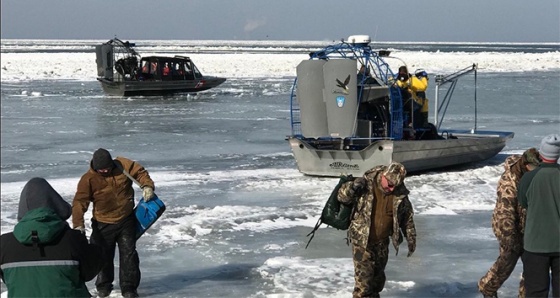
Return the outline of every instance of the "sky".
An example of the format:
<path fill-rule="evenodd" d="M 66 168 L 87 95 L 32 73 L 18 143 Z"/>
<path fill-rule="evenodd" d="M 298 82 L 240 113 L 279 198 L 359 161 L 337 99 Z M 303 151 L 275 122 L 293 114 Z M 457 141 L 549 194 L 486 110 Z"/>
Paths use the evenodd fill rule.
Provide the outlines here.
<path fill-rule="evenodd" d="M 375 41 L 456 42 L 560 42 L 560 0 L 523 1 L 519 0 L 420 0 L 413 1 L 361 0 L 350 1 L 336 0 L 237 0 L 167 0 L 163 1 L 143 0 L 97 1 L 70 0 L 1 0 L 1 38 L 6 39 L 105 39 L 117 36 L 124 39 L 185 40 L 337 40 L 356 34 L 368 34 Z"/>

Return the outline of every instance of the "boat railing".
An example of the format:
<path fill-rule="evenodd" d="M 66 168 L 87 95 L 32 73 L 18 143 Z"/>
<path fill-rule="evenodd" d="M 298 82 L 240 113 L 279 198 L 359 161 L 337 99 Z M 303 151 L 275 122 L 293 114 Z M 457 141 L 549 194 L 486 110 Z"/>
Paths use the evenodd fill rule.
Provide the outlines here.
<path fill-rule="evenodd" d="M 357 44 L 343 41 L 334 45 L 330 45 L 320 50 L 310 53 L 310 59 L 320 60 L 341 59 L 354 59 L 368 71 L 368 75 L 374 78 L 377 84 L 381 83 L 386 86 L 390 86 L 388 91 L 391 102 L 391 117 L 389 127 L 387 134 L 392 138 L 399 139 L 403 138 L 403 131 L 402 96 L 399 89 L 395 86 L 391 86 L 394 75 L 391 69 L 381 56 L 380 52 L 374 52 L 369 44 Z M 290 109 L 291 127 L 292 135 L 297 135 L 302 133 L 301 128 L 301 112 L 296 98 L 297 80 L 297 76 L 294 80 L 291 91 Z M 358 93 L 358 103 L 369 98 L 363 98 L 365 88 L 362 88 L 362 92 Z M 368 86 L 366 82 L 367 78 L 365 75 L 358 83 L 359 86 Z M 357 127 L 353 127 L 355 132 Z"/>
<path fill-rule="evenodd" d="M 358 104 L 370 100 L 369 95 L 370 90 L 367 83 L 368 76 L 376 79 L 372 86 L 376 84 L 384 84 L 388 90 L 389 103 L 387 125 L 385 134 L 389 139 L 398 140 L 405 139 L 408 127 L 403 127 L 406 121 L 403 104 L 401 89 L 396 85 L 395 76 L 384 58 L 391 58 L 400 59 L 396 57 L 385 57 L 372 50 L 369 44 L 353 44 L 342 41 L 342 43 L 331 45 L 310 54 L 311 59 L 329 60 L 334 59 L 353 59 L 366 69 L 358 82 Z M 459 78 L 474 72 L 475 78 L 474 98 L 475 114 L 474 130 L 477 126 L 477 64 L 472 65 L 449 75 L 437 75 L 436 78 L 434 119 L 435 133 L 440 129 Z M 296 92 L 298 81 L 296 77 L 292 85 L 290 107 L 290 114 L 292 135 L 302 135 L 301 114 Z M 439 96 L 440 88 L 448 83 L 451 84 L 441 102 Z M 355 133 L 359 128 L 357 114 L 354 123 L 354 137 L 361 137 Z M 414 127 L 416 131 L 431 132 L 432 128 Z"/>
<path fill-rule="evenodd" d="M 302 135 L 301 124 L 301 115 L 299 106 L 297 102 L 296 93 L 297 78 L 296 78 L 293 83 L 291 91 L 290 109 L 291 127 L 292 135 Z"/>
<path fill-rule="evenodd" d="M 506 131 L 480 131 L 472 129 L 473 130 L 452 129 L 448 129 L 443 132 L 455 137 L 468 138 L 497 138 L 495 137 L 502 138 L 513 138 L 514 133 Z"/>
<path fill-rule="evenodd" d="M 306 138 L 300 135 L 296 136 L 291 136 L 303 141 L 307 144 L 315 149 L 320 150 L 339 150 L 358 151 L 364 149 L 374 143 L 380 141 L 386 141 L 393 140 L 395 139 L 384 137 L 373 137 L 369 138 L 363 137 L 356 137 L 338 138 L 330 137 L 310 138 Z"/>
<path fill-rule="evenodd" d="M 441 75 L 437 75 L 435 79 L 436 84 L 435 91 L 434 103 L 435 107 L 434 116 L 434 124 L 438 130 L 439 130 L 443 121 L 448 107 L 459 78 L 472 72 L 474 72 L 474 103 L 475 109 L 474 113 L 475 119 L 474 128 L 472 129 L 476 130 L 477 126 L 477 63 L 472 65 L 447 76 Z M 440 104 L 439 102 L 439 97 L 440 87 L 449 83 L 451 84 L 446 93 Z"/>

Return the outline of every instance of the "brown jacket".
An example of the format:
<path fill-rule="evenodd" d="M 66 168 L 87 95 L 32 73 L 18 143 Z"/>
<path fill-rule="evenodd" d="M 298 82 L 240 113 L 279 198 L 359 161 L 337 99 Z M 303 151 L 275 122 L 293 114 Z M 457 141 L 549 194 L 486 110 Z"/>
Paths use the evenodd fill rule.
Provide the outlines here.
<path fill-rule="evenodd" d="M 77 191 L 73 200 L 72 209 L 72 222 L 74 227 L 84 226 L 84 214 L 88 209 L 90 202 L 93 202 L 93 214 L 92 218 L 97 221 L 105 223 L 116 223 L 129 216 L 132 212 L 135 204 L 134 197 L 134 190 L 132 187 L 132 181 L 125 175 L 119 167 L 115 166 L 112 171 L 108 176 L 103 176 L 95 171 L 92 167 L 90 162 L 90 168 L 81 178 L 78 184 Z M 122 167 L 143 186 L 149 186 L 155 189 L 154 184 L 148 173 L 141 164 L 123 157 L 118 157 L 113 161 L 121 163 Z"/>
<path fill-rule="evenodd" d="M 355 208 L 350 226 L 348 232 L 349 239 L 354 245 L 366 248 L 368 244 L 373 244 L 371 237 L 380 236 L 391 236 L 393 245 L 398 255 L 398 247 L 403 241 L 403 232 L 407 242 L 415 247 L 416 241 L 416 232 L 413 217 L 414 212 L 411 204 L 408 198 L 408 191 L 403 183 L 396 187 L 392 194 L 386 195 L 382 198 L 376 198 L 376 189 L 381 189 L 380 180 L 381 173 L 385 170 L 386 166 L 378 166 L 366 172 L 363 177 L 367 180 L 367 192 L 359 197 L 353 197 L 351 189 L 353 182 L 348 182 L 342 185 L 338 195 L 338 200 L 343 203 L 347 204 L 354 203 Z M 392 202 L 392 204 L 375 204 L 384 206 L 383 210 L 378 211 L 390 213 L 391 222 L 387 222 L 387 218 L 373 218 L 374 206 L 374 199 L 384 200 L 388 203 Z M 383 224 L 383 230 L 371 231 L 371 227 Z"/>

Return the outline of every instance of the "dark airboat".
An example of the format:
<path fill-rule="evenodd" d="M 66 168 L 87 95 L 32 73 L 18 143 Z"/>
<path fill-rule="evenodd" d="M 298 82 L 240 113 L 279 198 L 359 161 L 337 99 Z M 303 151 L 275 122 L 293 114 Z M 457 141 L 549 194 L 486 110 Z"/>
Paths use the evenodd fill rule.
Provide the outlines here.
<path fill-rule="evenodd" d="M 225 78 L 203 75 L 189 57 L 181 56 L 168 57 L 162 56 L 151 56 L 141 57 L 134 49 L 135 44 L 115 38 L 96 47 L 96 56 L 98 79 L 107 95 L 127 96 L 140 95 L 144 96 L 153 95 L 161 95 L 177 93 L 195 93 L 213 88 L 223 83 Z"/>

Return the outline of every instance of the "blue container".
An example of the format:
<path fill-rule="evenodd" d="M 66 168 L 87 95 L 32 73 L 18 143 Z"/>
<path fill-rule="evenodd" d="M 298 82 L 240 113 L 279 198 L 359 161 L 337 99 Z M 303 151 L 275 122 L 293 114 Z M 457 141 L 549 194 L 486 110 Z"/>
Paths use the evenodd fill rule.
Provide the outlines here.
<path fill-rule="evenodd" d="M 166 208 L 165 204 L 154 194 L 154 197 L 150 201 L 146 202 L 142 198 L 135 208 L 134 211 L 137 221 L 136 239 L 140 238 L 148 228 L 149 229 L 157 220 L 162 215 Z"/>

